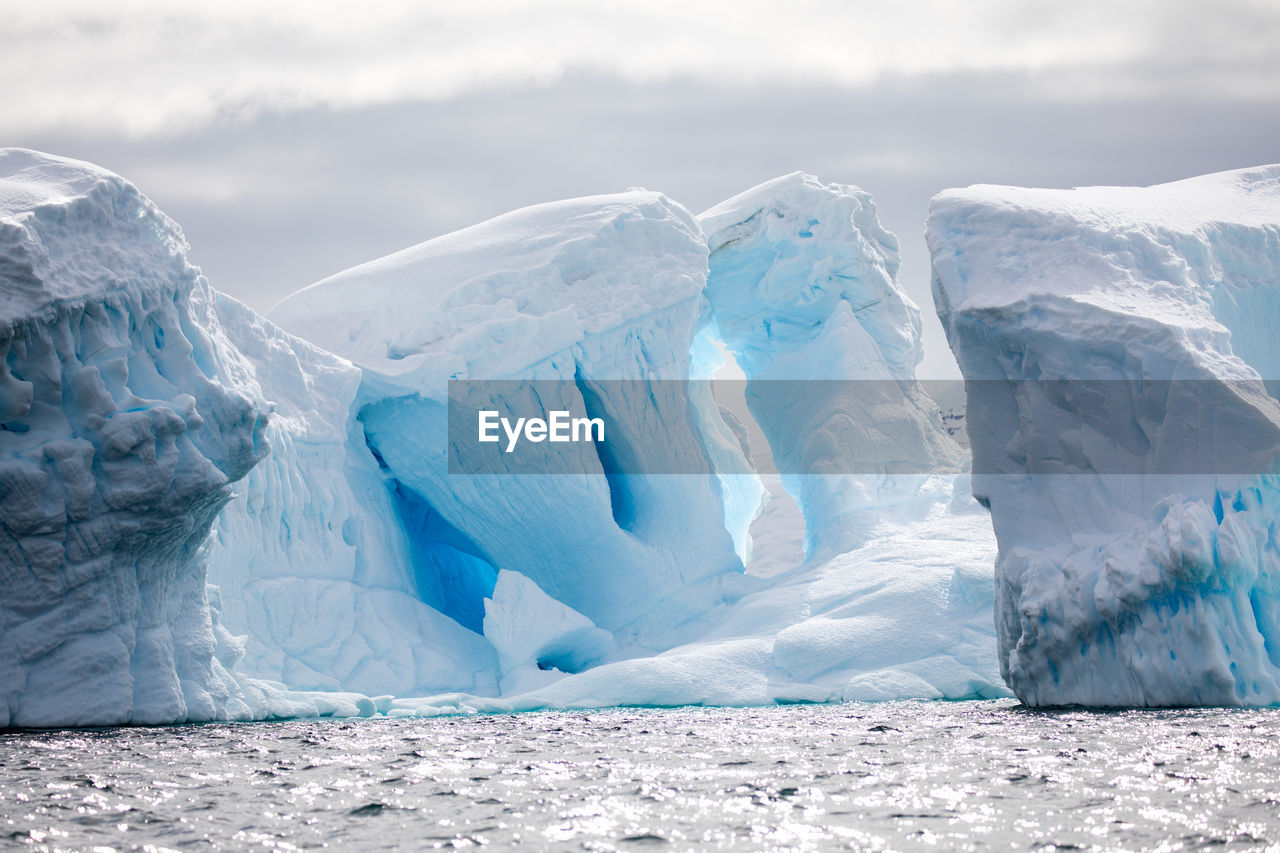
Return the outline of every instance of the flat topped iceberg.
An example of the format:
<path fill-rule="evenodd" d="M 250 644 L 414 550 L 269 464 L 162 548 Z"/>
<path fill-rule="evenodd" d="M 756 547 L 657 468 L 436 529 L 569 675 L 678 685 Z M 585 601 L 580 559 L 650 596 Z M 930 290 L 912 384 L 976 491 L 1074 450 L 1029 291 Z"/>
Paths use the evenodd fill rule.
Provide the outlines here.
<path fill-rule="evenodd" d="M 967 423 L 973 454 L 973 491 L 990 507 L 998 541 L 996 609 L 1002 672 L 1019 697 L 1030 704 L 1153 705 L 1258 704 L 1280 703 L 1280 551 L 1274 532 L 1280 483 L 1274 475 L 1280 436 L 1280 407 L 1263 382 L 1280 376 L 1274 321 L 1280 314 L 1280 166 L 1267 166 L 1148 187 L 1041 190 L 986 186 L 943 192 L 932 202 L 928 230 L 938 313 L 968 385 Z"/>

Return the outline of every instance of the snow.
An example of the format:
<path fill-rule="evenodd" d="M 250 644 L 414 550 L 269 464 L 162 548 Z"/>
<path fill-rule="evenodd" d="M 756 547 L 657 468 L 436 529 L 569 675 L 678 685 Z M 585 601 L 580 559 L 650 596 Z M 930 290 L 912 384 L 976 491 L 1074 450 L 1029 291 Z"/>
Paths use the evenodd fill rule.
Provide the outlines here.
<path fill-rule="evenodd" d="M 937 310 L 969 387 L 967 425 L 974 456 L 973 491 L 989 504 L 998 541 L 996 609 L 1001 670 L 1011 687 L 1028 704 L 1152 705 L 1265 704 L 1280 702 L 1279 553 L 1273 531 L 1280 483 L 1272 473 L 1280 437 L 1280 407 L 1261 382 L 1280 375 L 1274 325 L 1280 291 L 1280 165 L 1205 176 L 1153 187 L 1043 190 L 982 186 L 944 192 L 933 200 L 928 227 Z M 1075 380 L 1067 386 L 1027 380 Z"/>
<path fill-rule="evenodd" d="M 633 328 L 639 318 L 650 318 L 650 326 L 634 331 L 640 338 L 666 347 L 663 313 L 697 301 L 705 282 L 706 250 L 697 225 L 685 209 L 657 192 L 637 190 L 529 206 L 336 274 L 287 297 L 269 313 L 273 321 L 317 345 L 389 378 L 416 371 L 419 376 L 401 381 L 421 387 L 441 378 L 470 377 L 488 379 L 526 375 L 531 366 L 540 365 L 539 376 L 560 376 L 548 362 L 577 346 L 579 360 L 592 360 L 587 338 Z M 614 369 L 609 378 L 631 378 L 636 363 L 600 364 Z M 666 365 L 667 375 L 683 378 L 682 363 Z M 679 311 L 666 322 L 692 322 Z"/>

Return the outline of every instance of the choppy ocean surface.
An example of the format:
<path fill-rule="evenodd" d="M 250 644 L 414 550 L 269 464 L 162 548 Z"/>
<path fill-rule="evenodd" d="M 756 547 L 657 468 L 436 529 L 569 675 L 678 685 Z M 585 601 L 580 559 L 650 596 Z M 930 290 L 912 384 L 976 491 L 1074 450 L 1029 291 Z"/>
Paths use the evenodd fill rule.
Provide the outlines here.
<path fill-rule="evenodd" d="M 1139 712 L 1032 711 L 1004 701 L 774 707 L 759 709 L 636 709 L 423 719 L 401 718 L 0 733 L 0 846 L 54 848 L 352 848 L 370 849 L 524 845 L 539 849 L 1128 849 L 1254 849 L 1280 844 L 1280 710 L 1206 710 Z"/>

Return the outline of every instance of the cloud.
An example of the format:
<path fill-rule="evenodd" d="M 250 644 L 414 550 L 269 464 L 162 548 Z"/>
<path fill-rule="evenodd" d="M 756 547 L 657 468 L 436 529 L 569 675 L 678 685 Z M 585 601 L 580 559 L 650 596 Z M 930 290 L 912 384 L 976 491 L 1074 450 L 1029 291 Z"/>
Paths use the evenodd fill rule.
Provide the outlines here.
<path fill-rule="evenodd" d="M 981 73 L 1020 74 L 1035 82 L 1044 97 L 1067 100 L 1183 95 L 1265 100 L 1280 94 L 1280 7 L 1268 0 L 1223 0 L 1212 5 L 1185 0 L 1081 0 L 1053 5 L 1016 0 L 925 0 L 880 4 L 803 0 L 782 4 L 752 0 L 529 0 L 471 0 L 465 3 L 377 2 L 339 4 L 229 0 L 198 5 L 158 0 L 111 3 L 52 0 L 7 9 L 0 75 L 10 81 L 0 131 L 83 130 L 140 137 L 177 134 L 207 126 L 237 123 L 269 111 L 358 108 L 403 102 L 442 101 L 479 93 L 557 84 L 575 76 L 600 74 L 638 85 L 680 81 L 740 88 L 782 85 L 860 89 L 890 79 Z"/>
<path fill-rule="evenodd" d="M 956 376 L 940 327 L 933 316 L 923 229 L 929 198 L 945 187 L 987 182 L 1042 186 L 1154 183 L 1280 159 L 1280 97 L 1263 103 L 1184 95 L 1096 102 L 1047 102 L 1023 75 L 1014 72 L 889 78 L 866 89 L 771 84 L 747 89 L 686 82 L 643 84 L 572 74 L 554 87 L 528 86 L 439 101 L 272 113 L 175 136 L 134 138 L 54 131 L 21 134 L 14 142 L 99 163 L 132 180 L 185 228 L 194 258 L 217 287 L 264 311 L 285 295 L 332 273 L 523 205 L 641 185 L 664 191 L 696 212 L 757 183 L 800 168 L 827 180 L 858 184 L 873 192 L 885 224 L 902 239 L 902 284 L 923 309 L 926 326 L 925 377 Z"/>

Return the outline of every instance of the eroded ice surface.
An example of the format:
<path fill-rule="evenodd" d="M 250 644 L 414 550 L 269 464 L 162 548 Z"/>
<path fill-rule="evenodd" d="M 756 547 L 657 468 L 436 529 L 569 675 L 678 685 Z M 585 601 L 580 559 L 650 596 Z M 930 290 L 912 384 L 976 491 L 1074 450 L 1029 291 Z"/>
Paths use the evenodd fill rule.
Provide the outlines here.
<path fill-rule="evenodd" d="M 915 371 L 922 355 L 919 311 L 897 282 L 898 240 L 880 224 L 870 194 L 854 186 L 824 184 L 812 176 L 796 173 L 764 183 L 722 203 L 700 215 L 710 252 L 707 296 L 713 328 L 747 377 L 746 401 L 768 444 L 787 490 L 795 497 L 805 517 L 805 546 L 809 559 L 825 559 L 860 546 L 885 513 L 904 521 L 924 518 L 938 498 L 931 477 L 896 474 L 895 463 L 907 462 L 912 470 L 955 474 L 963 467 L 963 454 L 943 429 L 938 405 L 915 384 Z"/>
<path fill-rule="evenodd" d="M 315 714 L 316 702 L 234 673 L 244 646 L 221 626 L 207 595 L 204 540 L 235 483 L 265 454 L 266 404 L 219 366 L 224 344 L 198 323 L 213 295 L 189 262 L 180 229 L 124 179 L 89 164 L 18 149 L 0 150 L 0 393 L 0 725 L 37 726 L 164 722 Z M 354 699 L 337 694 L 321 704 L 356 712 Z"/>

